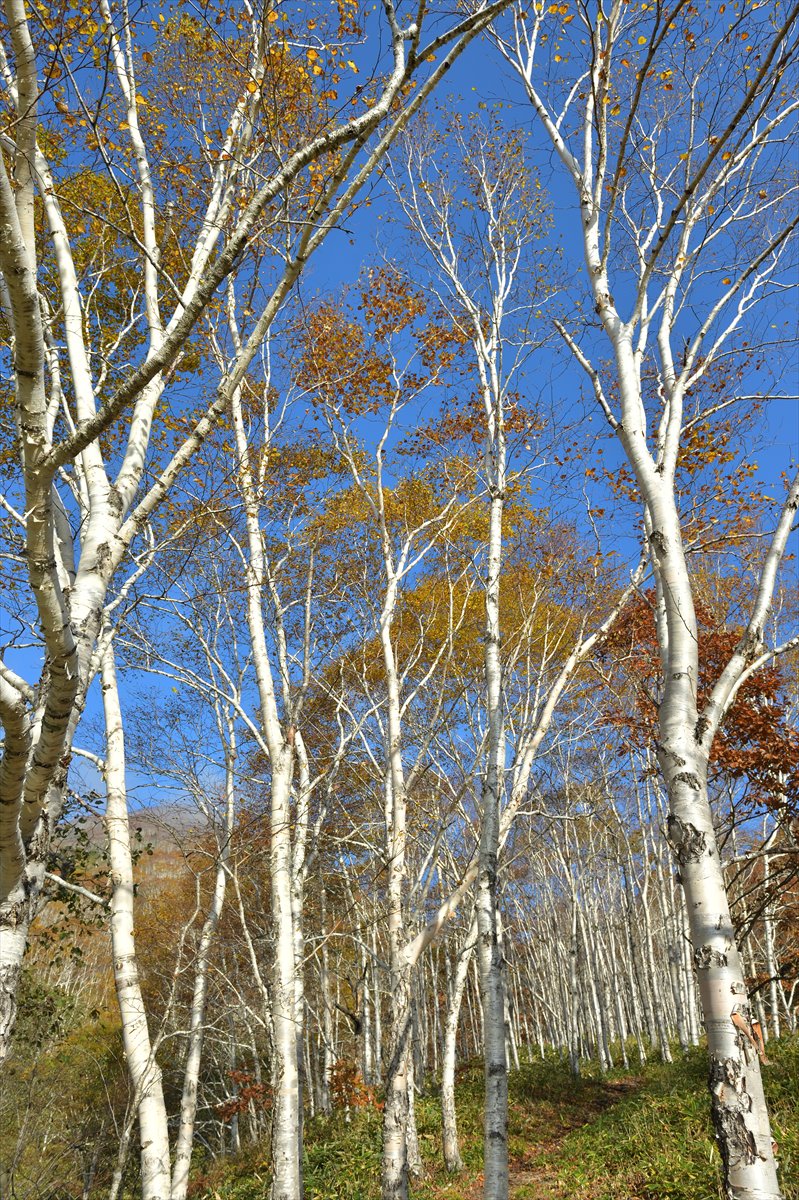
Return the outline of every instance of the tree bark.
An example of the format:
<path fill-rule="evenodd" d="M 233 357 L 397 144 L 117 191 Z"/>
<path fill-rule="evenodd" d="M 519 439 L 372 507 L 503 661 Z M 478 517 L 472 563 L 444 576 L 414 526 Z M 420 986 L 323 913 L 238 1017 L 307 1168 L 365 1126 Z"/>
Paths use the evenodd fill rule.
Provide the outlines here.
<path fill-rule="evenodd" d="M 185 1066 L 178 1131 L 173 1166 L 171 1200 L 185 1200 L 188 1188 L 197 1106 L 197 1095 L 204 1040 L 210 953 L 224 905 L 227 881 L 227 872 L 234 818 L 236 745 L 233 721 L 228 718 L 225 745 L 225 817 L 223 832 L 210 907 L 202 927 L 195 966 L 195 979 L 190 1014 L 189 1044 Z"/>
<path fill-rule="evenodd" d="M 112 645 L 109 641 L 103 652 L 101 671 L 102 694 L 106 728 L 106 807 L 105 818 L 112 888 L 110 927 L 114 978 L 121 1023 L 126 1062 L 134 1094 L 140 1131 L 142 1200 L 170 1200 L 171 1182 L 169 1137 L 161 1073 L 151 1041 L 145 1005 L 139 981 L 134 929 L 134 887 L 126 792 L 124 735 Z"/>
<path fill-rule="evenodd" d="M 441 1093 L 442 1115 L 442 1134 L 443 1154 L 446 1167 L 449 1172 L 456 1173 L 463 1170 L 463 1163 L 460 1153 L 457 1126 L 457 1115 L 455 1099 L 455 1074 L 457 1047 L 457 1033 L 462 1000 L 468 977 L 469 967 L 476 943 L 477 931 L 476 918 L 473 916 L 459 952 L 449 997 L 445 1022 Z"/>

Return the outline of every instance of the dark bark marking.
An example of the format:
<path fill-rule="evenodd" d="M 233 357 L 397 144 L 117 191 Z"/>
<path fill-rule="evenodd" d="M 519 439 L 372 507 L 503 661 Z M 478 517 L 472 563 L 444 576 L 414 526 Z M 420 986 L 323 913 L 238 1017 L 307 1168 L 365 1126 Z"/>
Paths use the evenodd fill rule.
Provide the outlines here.
<path fill-rule="evenodd" d="M 665 757 L 670 759 L 676 766 L 681 767 L 685 765 L 685 760 L 667 745 L 660 742 L 657 746 L 657 752 Z"/>
<path fill-rule="evenodd" d="M 684 783 L 695 791 L 700 791 L 700 782 L 698 777 L 694 772 L 686 771 L 678 774 L 673 777 L 673 783 Z"/>
<path fill-rule="evenodd" d="M 694 953 L 693 958 L 694 964 L 697 970 L 702 969 L 708 969 L 712 967 L 723 967 L 727 966 L 728 960 L 726 954 L 713 948 L 708 943 L 697 948 Z"/>
<path fill-rule="evenodd" d="M 111 550 L 109 545 L 105 542 L 98 545 L 96 552 L 96 570 L 102 573 L 107 567 L 111 559 Z"/>
<path fill-rule="evenodd" d="M 654 530 L 650 535 L 649 539 L 659 556 L 663 556 L 666 554 L 667 544 L 665 535 L 659 530 Z"/>
<path fill-rule="evenodd" d="M 762 629 L 755 627 L 745 634 L 742 640 L 742 649 L 746 663 L 751 663 L 760 653 L 763 648 L 763 644 Z"/>
<path fill-rule="evenodd" d="M 741 1163 L 751 1165 L 760 1157 L 752 1131 L 746 1125 L 746 1114 L 751 1111 L 751 1100 L 746 1090 L 746 1080 L 739 1062 L 735 1058 L 720 1059 L 712 1055 L 710 1059 L 709 1087 L 711 1095 L 711 1114 L 716 1137 L 722 1159 L 724 1182 L 728 1182 L 730 1169 Z"/>
<path fill-rule="evenodd" d="M 670 813 L 668 819 L 668 839 L 672 847 L 674 855 L 681 868 L 690 862 L 699 860 L 705 852 L 706 846 L 706 838 L 704 833 L 691 824 L 683 821 L 675 813 Z"/>

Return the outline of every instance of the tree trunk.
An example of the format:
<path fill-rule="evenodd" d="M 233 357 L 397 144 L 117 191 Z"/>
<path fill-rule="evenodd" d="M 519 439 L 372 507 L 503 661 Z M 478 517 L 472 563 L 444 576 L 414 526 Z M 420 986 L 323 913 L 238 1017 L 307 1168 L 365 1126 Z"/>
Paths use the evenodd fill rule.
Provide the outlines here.
<path fill-rule="evenodd" d="M 110 928 L 115 986 L 121 1021 L 124 1051 L 137 1109 L 140 1135 L 142 1200 L 169 1200 L 171 1187 L 168 1129 L 161 1074 L 151 1042 L 144 1002 L 139 981 L 134 931 L 134 886 L 126 793 L 124 736 L 112 647 L 109 643 L 103 653 L 101 670 L 102 692 L 106 731 L 106 807 L 105 818 L 112 888 Z"/>
<path fill-rule="evenodd" d="M 408 1122 L 408 1097 L 407 1060 L 410 1036 L 410 1014 L 407 987 L 401 984 L 392 988 L 390 1004 L 391 1012 L 391 1038 L 385 1080 L 385 1103 L 383 1121 L 381 1187 L 382 1200 L 408 1200 L 407 1126 Z"/>
<path fill-rule="evenodd" d="M 197 955 L 194 989 L 191 1008 L 188 1052 L 185 1066 L 179 1125 L 175 1152 L 171 1196 L 173 1200 L 185 1200 L 188 1188 L 197 1106 L 197 1095 L 204 1040 L 209 961 L 211 948 L 224 905 L 227 880 L 227 865 L 230 855 L 230 840 L 233 832 L 236 746 L 233 722 L 229 717 L 225 745 L 226 773 L 225 788 L 226 812 L 211 904 L 203 924 Z"/>
<path fill-rule="evenodd" d="M 775 937 L 773 913 L 774 901 L 768 895 L 770 876 L 770 864 L 768 852 L 764 857 L 764 866 L 763 883 L 767 896 L 763 917 L 764 929 L 764 944 L 766 969 L 769 980 L 769 993 L 771 1024 L 773 1036 L 779 1039 L 781 1032 L 778 990 L 782 988 L 778 978 L 777 960 L 775 950 Z M 763 1029 L 763 1036 L 767 1037 L 768 1031 L 764 1022 Z"/>
<path fill-rule="evenodd" d="M 474 915 L 459 953 L 448 1002 L 445 1024 L 441 1090 L 443 1155 L 447 1170 L 453 1174 L 463 1170 L 463 1162 L 460 1154 L 457 1127 L 457 1116 L 455 1100 L 455 1076 L 458 1023 L 464 991 L 467 982 L 470 963 L 476 942 L 477 929 Z"/>
<path fill-rule="evenodd" d="M 424 1166 L 420 1151 L 416 1121 L 415 1104 L 416 1075 L 414 1045 L 415 1005 L 414 1005 L 411 1023 L 411 1036 L 406 1057 L 407 1067 L 407 1119 L 406 1136 L 408 1171 L 410 1176 L 415 1179 L 421 1179 L 424 1174 Z"/>
<path fill-rule="evenodd" d="M 502 955 L 498 927 L 498 877 L 499 817 L 505 767 L 505 744 L 500 633 L 500 598 L 499 591 L 502 549 L 502 520 L 504 500 L 504 441 L 501 426 L 501 414 L 494 413 L 495 424 L 487 436 L 486 458 L 491 490 L 485 607 L 485 667 L 488 738 L 486 771 L 483 783 L 478 876 L 475 905 L 478 934 L 478 953 L 483 1020 L 485 1079 L 484 1138 L 484 1200 L 508 1200 L 507 1122 L 507 1064 L 505 1048 L 505 1002 Z"/>
<path fill-rule="evenodd" d="M 302 1193 L 300 1064 L 298 1060 L 296 1028 L 295 944 L 292 899 L 292 861 L 290 795 L 293 761 L 292 747 L 287 743 L 278 759 L 272 763 L 271 799 L 271 890 L 274 951 L 272 978 L 272 1005 L 275 1087 L 272 1123 L 272 1183 L 271 1200 L 301 1200 Z"/>
<path fill-rule="evenodd" d="M 650 506 L 653 530 L 650 534 L 668 630 L 668 643 L 662 650 L 664 661 L 664 692 L 660 707 L 658 756 L 669 800 L 668 837 L 684 890 L 710 1059 L 711 1114 L 722 1158 L 724 1186 L 729 1200 L 780 1197 L 769 1119 L 763 1091 L 759 1060 L 751 1030 L 751 1009 L 735 936 L 707 791 L 707 717 L 700 721 L 696 705 L 696 683 L 698 671 L 696 625 L 688 568 L 684 558 L 677 512 L 670 498 L 659 497 L 659 507 Z"/>
<path fill-rule="evenodd" d="M 326 889 L 322 878 L 320 886 L 321 949 L 320 954 L 320 997 L 322 1012 L 322 1065 L 319 1084 L 320 1110 L 328 1117 L 332 1111 L 331 1092 L 331 1081 L 334 1062 L 333 1043 L 333 1006 L 330 994 L 330 984 L 327 913 L 326 906 Z"/>

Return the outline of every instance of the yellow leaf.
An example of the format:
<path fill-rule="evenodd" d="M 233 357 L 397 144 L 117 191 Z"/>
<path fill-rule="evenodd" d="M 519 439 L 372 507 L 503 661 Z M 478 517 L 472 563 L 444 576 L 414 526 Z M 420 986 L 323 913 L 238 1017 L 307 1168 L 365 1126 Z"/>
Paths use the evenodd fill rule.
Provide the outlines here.
<path fill-rule="evenodd" d="M 648 39 L 644 36 L 640 36 L 638 39 L 638 44 L 640 45 L 644 45 L 647 43 Z"/>
<path fill-rule="evenodd" d="M 249 93 L 254 94 L 258 89 L 257 84 L 253 80 L 249 80 L 246 86 Z"/>
<path fill-rule="evenodd" d="M 732 281 L 731 280 L 730 278 L 724 278 L 722 281 L 723 285 L 730 285 Z"/>
<path fill-rule="evenodd" d="M 727 161 L 731 159 L 732 155 L 731 151 L 724 151 L 721 157 L 723 161 Z"/>
<path fill-rule="evenodd" d="M 272 23 L 278 20 L 278 13 L 274 10 L 269 12 L 267 19 L 270 23 Z"/>
<path fill-rule="evenodd" d="M 358 68 L 355 63 L 351 60 L 347 60 L 347 65 L 353 72 L 358 73 Z"/>

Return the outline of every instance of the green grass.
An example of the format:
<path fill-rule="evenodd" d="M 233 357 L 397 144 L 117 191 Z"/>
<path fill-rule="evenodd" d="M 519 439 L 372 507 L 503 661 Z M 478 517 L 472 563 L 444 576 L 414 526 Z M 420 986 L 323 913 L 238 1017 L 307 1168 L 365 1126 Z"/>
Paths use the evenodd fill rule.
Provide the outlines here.
<path fill-rule="evenodd" d="M 668 1065 L 653 1062 L 634 1074 L 615 1073 L 602 1077 L 589 1069 L 579 1081 L 571 1077 L 565 1064 L 554 1059 L 525 1065 L 510 1078 L 509 1146 L 511 1161 L 511 1195 L 517 1200 L 719 1200 L 719 1159 L 709 1128 L 706 1053 L 700 1049 Z M 375 1108 L 355 1112 L 349 1125 L 340 1117 L 307 1121 L 305 1177 L 308 1200 L 379 1200 L 380 1114 Z M 479 1064 L 470 1064 L 458 1071 L 457 1102 L 464 1172 L 455 1178 L 445 1173 L 440 1150 L 440 1108 L 435 1090 L 417 1099 L 417 1121 L 426 1174 L 411 1187 L 414 1200 L 474 1200 L 481 1196 L 482 1142 L 482 1071 Z M 799 1200 L 799 1037 L 768 1046 L 772 1064 L 765 1068 L 765 1081 L 779 1153 L 784 1200 Z M 268 1175 L 262 1150 L 211 1168 L 193 1195 L 209 1200 L 264 1200 Z"/>
<path fill-rule="evenodd" d="M 656 1063 L 647 1067 L 636 1090 L 627 1093 L 580 1128 L 566 1136 L 551 1158 L 564 1194 L 577 1200 L 719 1200 L 719 1157 L 711 1134 L 706 1083 L 707 1068 L 704 1050 L 698 1050 L 670 1065 Z M 764 1079 L 772 1117 L 774 1135 L 780 1148 L 781 1179 L 785 1200 L 799 1200 L 799 1042 L 796 1038 L 768 1047 L 772 1064 L 764 1069 Z"/>

